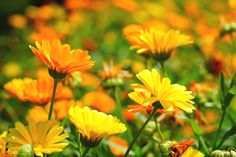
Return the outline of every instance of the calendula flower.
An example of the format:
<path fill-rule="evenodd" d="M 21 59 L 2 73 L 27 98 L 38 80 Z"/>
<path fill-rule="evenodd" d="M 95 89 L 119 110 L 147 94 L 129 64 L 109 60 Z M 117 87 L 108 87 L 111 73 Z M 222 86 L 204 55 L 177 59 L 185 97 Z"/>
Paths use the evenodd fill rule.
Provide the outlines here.
<path fill-rule="evenodd" d="M 178 157 L 182 155 L 194 142 L 195 141 L 191 138 L 189 138 L 181 142 L 174 142 L 171 147 L 171 149 L 170 156 L 173 157 Z"/>
<path fill-rule="evenodd" d="M 83 102 L 87 105 L 91 105 L 91 107 L 100 111 L 103 112 L 107 113 L 112 112 L 115 108 L 115 103 L 114 99 L 109 96 L 109 95 L 104 92 L 100 91 L 96 92 L 90 92 L 86 93 L 83 99 Z"/>
<path fill-rule="evenodd" d="M 65 133 L 61 133 L 63 132 L 63 127 L 62 127 L 57 124 L 52 127 L 50 127 L 50 121 L 46 121 L 44 122 L 39 122 L 37 123 L 33 122 L 29 122 L 29 126 L 24 126 L 22 123 L 18 122 L 15 123 L 15 128 L 13 128 L 9 129 L 9 132 L 5 140 L 9 145 L 7 146 L 10 148 L 20 147 L 26 144 L 29 144 L 33 146 L 35 155 L 43 157 L 43 154 L 50 154 L 54 152 L 60 152 L 69 144 L 63 140 L 69 136 Z"/>
<path fill-rule="evenodd" d="M 23 89 L 24 91 L 24 83 L 32 81 L 33 80 L 29 78 L 25 78 L 23 79 L 14 79 L 9 82 L 8 81 L 5 85 L 4 83 L 4 89 L 8 92 L 14 97 L 15 97 L 20 100 L 23 101 L 25 101 L 26 100 L 24 96 Z"/>
<path fill-rule="evenodd" d="M 82 108 L 78 106 L 74 106 L 76 107 L 71 107 L 69 111 L 69 117 L 72 122 L 80 133 L 81 135 L 81 141 L 84 146 L 89 147 L 94 147 L 98 145 L 102 139 L 103 137 L 114 134 L 121 133 L 125 132 L 127 128 L 124 124 L 120 123 L 120 122 L 117 118 L 112 116 L 113 115 L 106 115 L 105 113 L 99 112 L 95 110 L 92 110 L 87 107 Z"/>
<path fill-rule="evenodd" d="M 41 79 L 29 81 L 24 83 L 23 95 L 26 100 L 33 103 L 41 105 L 47 103 L 51 100 L 51 96 L 53 88 L 53 81 L 48 79 L 42 79 L 41 77 Z M 56 92 L 55 100 L 62 99 L 67 99 L 72 98 L 72 93 L 69 89 L 65 88 L 63 89 L 61 82 L 60 84 L 59 82 Z"/>
<path fill-rule="evenodd" d="M 175 107 L 179 108 L 187 112 L 191 112 L 196 108 L 191 104 L 195 103 L 191 100 L 195 97 L 193 96 L 192 96 L 190 91 L 186 91 L 186 87 L 176 84 L 171 84 L 171 80 L 165 77 L 163 78 L 162 79 L 158 71 L 154 69 L 150 70 L 146 70 L 142 71 L 136 75 L 137 77 L 143 84 L 133 84 L 132 83 L 131 88 L 135 91 L 128 94 L 128 95 L 132 100 L 141 105 L 140 107 L 149 108 L 153 108 L 152 104 L 156 102 L 159 102 L 164 109 L 168 111 L 173 111 Z"/>
<path fill-rule="evenodd" d="M 192 39 L 189 36 L 181 34 L 179 31 L 175 30 L 170 30 L 166 32 L 164 31 L 158 30 L 154 28 L 151 28 L 147 29 L 141 29 L 139 34 L 136 38 L 132 45 L 132 49 L 137 49 L 137 53 L 140 54 L 144 54 L 153 55 L 156 60 L 164 61 L 165 60 L 169 58 L 171 54 L 174 49 L 180 46 L 189 44 L 193 43 Z"/>
<path fill-rule="evenodd" d="M 67 74 L 72 73 L 70 72 L 83 71 L 89 69 L 94 65 L 94 63 L 91 59 L 91 58 L 88 54 L 88 52 L 80 49 L 72 50 L 71 51 L 71 47 L 67 44 L 61 44 L 61 42 L 57 39 L 55 39 L 51 42 L 50 42 L 46 40 L 42 40 L 42 42 L 36 42 L 36 48 L 32 46 L 30 46 L 30 47 L 33 52 L 42 62 L 48 66 L 50 75 L 55 79 L 55 78 L 60 79 L 64 78 Z"/>
<path fill-rule="evenodd" d="M 189 147 L 180 157 L 204 157 L 204 154 L 197 150 L 192 148 L 193 147 Z"/>
<path fill-rule="evenodd" d="M 43 108 L 45 107 L 39 106 L 35 106 L 29 110 L 27 115 L 26 118 L 27 121 L 31 121 L 38 122 L 47 121 L 48 117 L 48 112 Z"/>

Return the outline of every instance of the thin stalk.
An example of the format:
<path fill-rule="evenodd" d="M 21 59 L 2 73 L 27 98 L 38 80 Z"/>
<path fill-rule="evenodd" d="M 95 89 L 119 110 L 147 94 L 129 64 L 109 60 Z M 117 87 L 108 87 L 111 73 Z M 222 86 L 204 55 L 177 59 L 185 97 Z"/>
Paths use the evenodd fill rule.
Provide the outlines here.
<path fill-rule="evenodd" d="M 86 157 L 86 156 L 90 149 L 91 148 L 87 147 L 86 148 L 81 157 Z"/>
<path fill-rule="evenodd" d="M 121 122 L 126 123 L 124 124 L 128 127 L 127 121 L 125 119 L 122 113 L 122 107 L 120 97 L 120 87 L 116 86 L 114 89 L 115 95 L 116 107 L 117 111 L 116 109 L 116 115 L 120 118 Z M 127 132 L 128 138 L 128 140 L 131 141 L 132 137 L 132 132 L 131 134 L 130 130 L 129 128 Z"/>
<path fill-rule="evenodd" d="M 202 136 L 200 136 L 199 139 L 199 141 L 203 148 L 205 153 L 207 153 L 207 156 L 209 154 L 209 150 Z"/>
<path fill-rule="evenodd" d="M 161 143 L 162 142 L 164 141 L 164 137 L 161 130 L 160 125 L 158 122 L 156 117 L 154 117 L 154 119 L 157 131 L 161 139 Z"/>
<path fill-rule="evenodd" d="M 116 109 L 117 113 L 116 111 L 117 116 L 121 119 L 122 122 L 126 122 L 125 121 L 124 117 L 122 113 L 122 109 L 120 97 L 120 89 L 117 85 L 114 90 L 115 90 L 115 95 L 116 107 L 117 111 Z"/>
<path fill-rule="evenodd" d="M 127 157 L 134 144 L 144 129 L 145 127 L 148 123 L 152 117 L 156 112 L 157 108 L 154 108 L 154 109 L 149 116 L 145 122 L 139 130 L 132 141 L 127 150 L 124 156 L 125 157 Z"/>
<path fill-rule="evenodd" d="M 223 111 L 220 121 L 219 126 L 217 130 L 216 136 L 214 144 L 214 147 L 213 148 L 215 149 L 217 144 L 217 140 L 219 136 L 222 126 L 226 113 L 226 109 L 228 108 L 224 108 Z"/>
<path fill-rule="evenodd" d="M 50 120 L 52 116 L 53 107 L 55 98 L 56 91 L 57 85 L 59 81 L 60 80 L 54 79 L 54 83 L 52 95 L 51 99 L 50 108 L 48 116 L 48 120 Z"/>
<path fill-rule="evenodd" d="M 164 62 L 165 61 L 160 61 L 161 69 L 163 76 L 167 76 L 165 67 Z"/>

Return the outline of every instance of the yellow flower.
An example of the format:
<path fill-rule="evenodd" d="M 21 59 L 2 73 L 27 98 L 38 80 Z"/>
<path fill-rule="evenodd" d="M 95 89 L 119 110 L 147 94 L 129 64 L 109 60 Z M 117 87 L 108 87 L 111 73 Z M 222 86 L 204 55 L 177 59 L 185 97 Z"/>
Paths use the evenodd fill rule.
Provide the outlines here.
<path fill-rule="evenodd" d="M 9 143 L 8 147 L 11 148 L 20 147 L 26 144 L 30 144 L 34 147 L 34 151 L 35 155 L 43 157 L 43 154 L 50 154 L 54 152 L 61 152 L 68 144 L 69 143 L 62 141 L 69 136 L 65 133 L 61 133 L 63 132 L 63 127 L 62 127 L 57 124 L 52 127 L 50 127 L 50 121 L 46 121 L 44 122 L 39 122 L 37 123 L 33 122 L 29 122 L 29 126 L 24 126 L 22 123 L 18 122 L 15 123 L 15 128 L 9 129 L 9 133 L 5 139 L 6 142 Z"/>
<path fill-rule="evenodd" d="M 166 32 L 164 31 L 158 30 L 154 28 L 150 28 L 146 29 L 142 29 L 140 30 L 140 34 L 136 35 L 135 42 L 133 42 L 132 47 L 133 49 L 137 49 L 137 53 L 142 54 L 147 54 L 154 55 L 154 58 L 158 60 L 165 60 L 169 58 L 171 54 L 174 49 L 180 46 L 189 44 L 193 43 L 193 42 L 189 36 L 181 34 L 179 31 L 175 30 L 170 30 Z"/>
<path fill-rule="evenodd" d="M 91 59 L 91 58 L 88 54 L 88 52 L 80 49 L 72 50 L 71 51 L 71 47 L 67 44 L 61 44 L 60 40 L 55 39 L 51 42 L 50 42 L 46 40 L 42 40 L 41 44 L 38 42 L 36 42 L 36 48 L 32 46 L 30 46 L 30 47 L 33 52 L 43 63 L 47 65 L 50 71 L 50 75 L 55 78 L 56 77 L 60 77 L 60 79 L 64 77 L 69 73 L 73 72 L 86 70 L 91 68 L 94 64 L 94 63 Z"/>
<path fill-rule="evenodd" d="M 125 125 L 119 122 L 119 120 L 111 115 L 106 115 L 105 113 L 99 112 L 95 110 L 92 110 L 87 107 L 82 108 L 78 106 L 74 106 L 76 107 L 71 107 L 69 111 L 69 117 L 72 122 L 76 127 L 81 134 L 81 142 L 87 147 L 94 147 L 98 145 L 102 139 L 103 137 L 114 134 L 123 132 L 127 129 Z"/>
<path fill-rule="evenodd" d="M 153 103 L 158 102 L 168 111 L 173 111 L 175 107 L 177 107 L 187 112 L 192 112 L 195 108 L 192 104 L 195 102 L 191 101 L 194 97 L 195 96 L 192 96 L 190 91 L 186 91 L 186 87 L 176 84 L 171 84 L 171 83 L 170 79 L 166 78 L 161 78 L 161 77 L 158 71 L 154 69 L 151 70 L 153 71 L 146 70 L 142 71 L 136 75 L 139 80 L 143 83 L 143 85 L 137 84 L 133 84 L 132 83 L 131 88 L 133 88 L 134 92 L 129 93 L 129 97 L 134 101 L 139 104 L 146 107 L 151 106 L 152 106 Z"/>
<path fill-rule="evenodd" d="M 204 157 L 204 154 L 203 154 L 199 151 L 195 149 L 194 149 L 191 147 L 190 147 L 179 157 Z"/>

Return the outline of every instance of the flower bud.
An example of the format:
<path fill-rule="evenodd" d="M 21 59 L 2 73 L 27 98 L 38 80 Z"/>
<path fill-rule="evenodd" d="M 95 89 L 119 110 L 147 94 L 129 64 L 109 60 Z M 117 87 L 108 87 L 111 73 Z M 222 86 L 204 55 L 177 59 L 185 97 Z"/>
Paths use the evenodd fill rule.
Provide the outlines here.
<path fill-rule="evenodd" d="M 34 157 L 34 153 L 33 146 L 29 144 L 26 144 L 24 145 L 19 149 L 17 157 Z"/>

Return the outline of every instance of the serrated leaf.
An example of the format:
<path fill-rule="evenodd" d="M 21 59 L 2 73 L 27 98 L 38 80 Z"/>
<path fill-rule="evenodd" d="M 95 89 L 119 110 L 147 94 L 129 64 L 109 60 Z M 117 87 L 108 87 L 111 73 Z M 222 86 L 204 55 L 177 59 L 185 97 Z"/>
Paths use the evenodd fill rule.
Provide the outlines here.
<path fill-rule="evenodd" d="M 221 140 L 220 144 L 216 147 L 218 148 L 230 137 L 236 134 L 236 125 L 234 126 L 226 132 Z"/>

